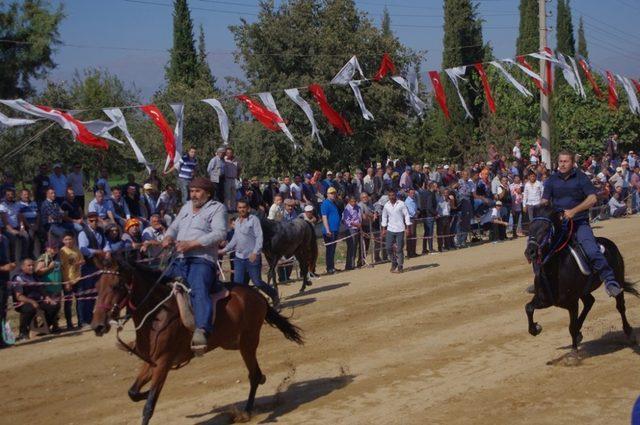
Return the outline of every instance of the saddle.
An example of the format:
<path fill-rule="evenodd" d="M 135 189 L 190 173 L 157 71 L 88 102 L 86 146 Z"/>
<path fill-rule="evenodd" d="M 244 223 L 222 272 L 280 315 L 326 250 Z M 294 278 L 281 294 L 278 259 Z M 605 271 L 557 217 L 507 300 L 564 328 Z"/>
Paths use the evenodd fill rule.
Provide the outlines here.
<path fill-rule="evenodd" d="M 583 275 L 588 276 L 592 275 L 592 270 L 589 264 L 589 260 L 582 247 L 573 236 L 568 246 L 568 248 L 571 254 Z M 605 247 L 601 244 L 598 244 L 600 250 L 604 255 L 605 251 Z"/>
<path fill-rule="evenodd" d="M 180 318 L 185 328 L 191 331 L 195 331 L 195 320 L 189 294 L 190 290 L 182 279 L 171 282 L 176 299 L 178 307 Z M 212 325 L 215 321 L 217 303 L 229 297 L 229 288 L 225 287 L 221 291 L 215 292 L 210 294 L 212 301 L 213 308 L 212 321 Z"/>

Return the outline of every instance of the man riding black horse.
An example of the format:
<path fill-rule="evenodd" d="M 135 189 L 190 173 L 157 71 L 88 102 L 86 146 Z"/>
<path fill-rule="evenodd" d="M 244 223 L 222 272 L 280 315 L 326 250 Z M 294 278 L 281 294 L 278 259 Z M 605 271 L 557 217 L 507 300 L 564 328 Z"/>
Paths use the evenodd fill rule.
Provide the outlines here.
<path fill-rule="evenodd" d="M 601 251 L 589 223 L 589 209 L 597 203 L 596 190 L 587 176 L 575 167 L 573 154 L 563 150 L 558 157 L 558 169 L 544 184 L 542 204 L 550 204 L 555 208 L 563 211 L 564 220 L 573 220 L 575 237 L 586 255 L 593 270 L 597 272 L 604 283 L 607 294 L 612 297 L 619 295 L 623 290 L 620 284 L 616 279 L 614 272 Z"/>

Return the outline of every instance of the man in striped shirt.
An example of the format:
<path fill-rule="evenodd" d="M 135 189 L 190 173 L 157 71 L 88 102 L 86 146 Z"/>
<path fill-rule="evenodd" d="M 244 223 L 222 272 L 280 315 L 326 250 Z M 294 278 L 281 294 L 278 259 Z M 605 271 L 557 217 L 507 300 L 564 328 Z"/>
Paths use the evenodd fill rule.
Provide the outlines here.
<path fill-rule="evenodd" d="M 197 166 L 196 149 L 192 146 L 186 155 L 182 156 L 178 163 L 179 166 L 178 171 L 178 181 L 182 199 L 182 204 L 185 204 L 189 199 L 189 184 L 193 179 Z"/>

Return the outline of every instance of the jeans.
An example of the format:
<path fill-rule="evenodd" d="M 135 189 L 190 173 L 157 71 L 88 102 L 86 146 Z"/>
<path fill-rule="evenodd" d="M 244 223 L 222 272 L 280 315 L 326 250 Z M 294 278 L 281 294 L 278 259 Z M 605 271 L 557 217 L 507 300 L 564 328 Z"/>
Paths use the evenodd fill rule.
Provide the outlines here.
<path fill-rule="evenodd" d="M 360 244 L 359 229 L 355 228 L 349 228 L 347 230 L 349 238 L 345 240 L 347 244 L 346 265 L 346 269 L 349 270 L 353 269 L 355 265 L 355 261 L 356 253 Z"/>
<path fill-rule="evenodd" d="M 194 311 L 195 325 L 197 329 L 204 329 L 208 334 L 213 331 L 212 319 L 213 313 L 213 306 L 211 296 L 212 287 L 217 293 L 219 286 L 216 278 L 215 265 L 211 262 L 202 258 L 188 258 L 176 258 L 166 276 L 170 278 L 174 278 L 181 277 L 186 281 L 191 290 L 191 303 Z"/>
<path fill-rule="evenodd" d="M 181 193 L 182 204 L 185 204 L 189 199 L 189 187 L 190 180 L 181 178 L 177 178 L 178 182 L 179 189 Z"/>
<path fill-rule="evenodd" d="M 263 281 L 261 277 L 261 257 L 257 256 L 256 261 L 252 262 L 247 258 L 242 259 L 237 257 L 235 258 L 234 283 L 239 284 L 246 284 L 245 275 L 248 274 L 255 287 L 261 290 L 271 298 L 274 299 L 277 295 L 277 291 L 272 287 Z"/>
<path fill-rule="evenodd" d="M 386 249 L 388 257 L 391 258 L 392 266 L 401 268 L 403 267 L 404 251 L 403 253 L 404 245 L 404 232 L 395 232 L 387 231 L 386 236 Z M 393 244 L 395 241 L 396 247 L 395 252 L 393 249 Z"/>
<path fill-rule="evenodd" d="M 519 223 L 522 215 L 522 211 L 520 211 L 512 210 L 511 215 L 512 213 L 512 220 L 513 224 L 512 225 L 513 237 L 516 238 L 517 236 L 517 232 L 519 227 Z"/>
<path fill-rule="evenodd" d="M 325 257 L 326 263 L 326 268 L 327 272 L 335 271 L 335 258 L 336 244 L 332 243 L 331 245 L 326 245 L 326 253 Z M 326 244 L 333 242 L 337 239 L 337 231 L 332 233 L 331 237 L 323 233 L 323 239 Z"/>
<path fill-rule="evenodd" d="M 434 227 L 435 217 L 425 217 L 423 222 L 424 230 L 423 237 L 425 237 L 422 242 L 422 253 L 427 253 L 427 243 L 428 245 L 428 250 L 433 252 L 433 243 Z"/>
<path fill-rule="evenodd" d="M 78 326 L 82 326 L 84 324 L 90 324 L 92 320 L 95 300 L 87 299 L 76 300 L 77 304 Z M 74 287 L 74 292 L 94 289 L 96 284 L 99 279 L 99 275 L 86 279 L 80 280 Z M 86 276 L 97 271 L 98 270 L 94 264 L 92 258 L 86 259 L 85 257 L 86 263 L 81 266 L 81 275 Z M 90 294 L 82 294 L 78 297 L 84 298 L 93 296 Z"/>
<path fill-rule="evenodd" d="M 5 241 L 8 241 L 9 247 L 9 251 L 5 251 L 11 254 L 10 255 L 11 260 L 20 263 L 21 260 L 30 256 L 31 254 L 29 253 L 30 239 L 28 234 L 24 231 L 19 232 L 16 234 L 11 233 L 5 230 L 3 233 Z M 5 245 L 6 248 L 6 242 L 2 241 Z"/>
<path fill-rule="evenodd" d="M 417 223 L 414 218 L 411 218 L 411 224 L 412 225 L 408 226 L 409 232 L 409 236 L 406 242 L 407 250 L 407 257 L 414 257 L 417 255 L 416 251 L 417 241 L 416 237 Z"/>
<path fill-rule="evenodd" d="M 636 190 L 633 186 L 630 190 L 631 197 L 631 201 L 632 213 L 637 213 L 640 202 L 640 192 Z"/>
<path fill-rule="evenodd" d="M 600 278 L 604 281 L 606 285 L 613 284 L 619 286 L 619 284 L 616 280 L 615 275 L 611 267 L 608 263 L 605 257 L 596 241 L 595 237 L 587 220 L 582 220 L 574 222 L 576 238 L 589 260 L 591 267 L 598 272 Z"/>
<path fill-rule="evenodd" d="M 236 178 L 225 178 L 224 183 L 224 197 L 227 208 L 229 212 L 236 211 Z"/>

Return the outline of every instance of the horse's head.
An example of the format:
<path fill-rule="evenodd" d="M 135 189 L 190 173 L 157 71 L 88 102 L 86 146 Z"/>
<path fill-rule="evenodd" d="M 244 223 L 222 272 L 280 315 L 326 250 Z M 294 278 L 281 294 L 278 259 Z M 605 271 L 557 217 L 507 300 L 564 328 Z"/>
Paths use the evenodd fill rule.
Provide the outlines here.
<path fill-rule="evenodd" d="M 102 273 L 96 285 L 97 297 L 92 319 L 91 326 L 97 336 L 101 336 L 109 332 L 112 322 L 116 322 L 119 319 L 120 311 L 130 303 L 132 284 L 133 271 L 126 253 L 118 253 L 106 260 L 102 261 L 101 268 Z"/>
<path fill-rule="evenodd" d="M 533 219 L 529 225 L 529 234 L 526 247 L 524 254 L 526 258 L 530 263 L 534 261 L 542 261 L 548 254 L 555 236 L 561 225 L 561 212 L 548 205 L 536 207 Z"/>

